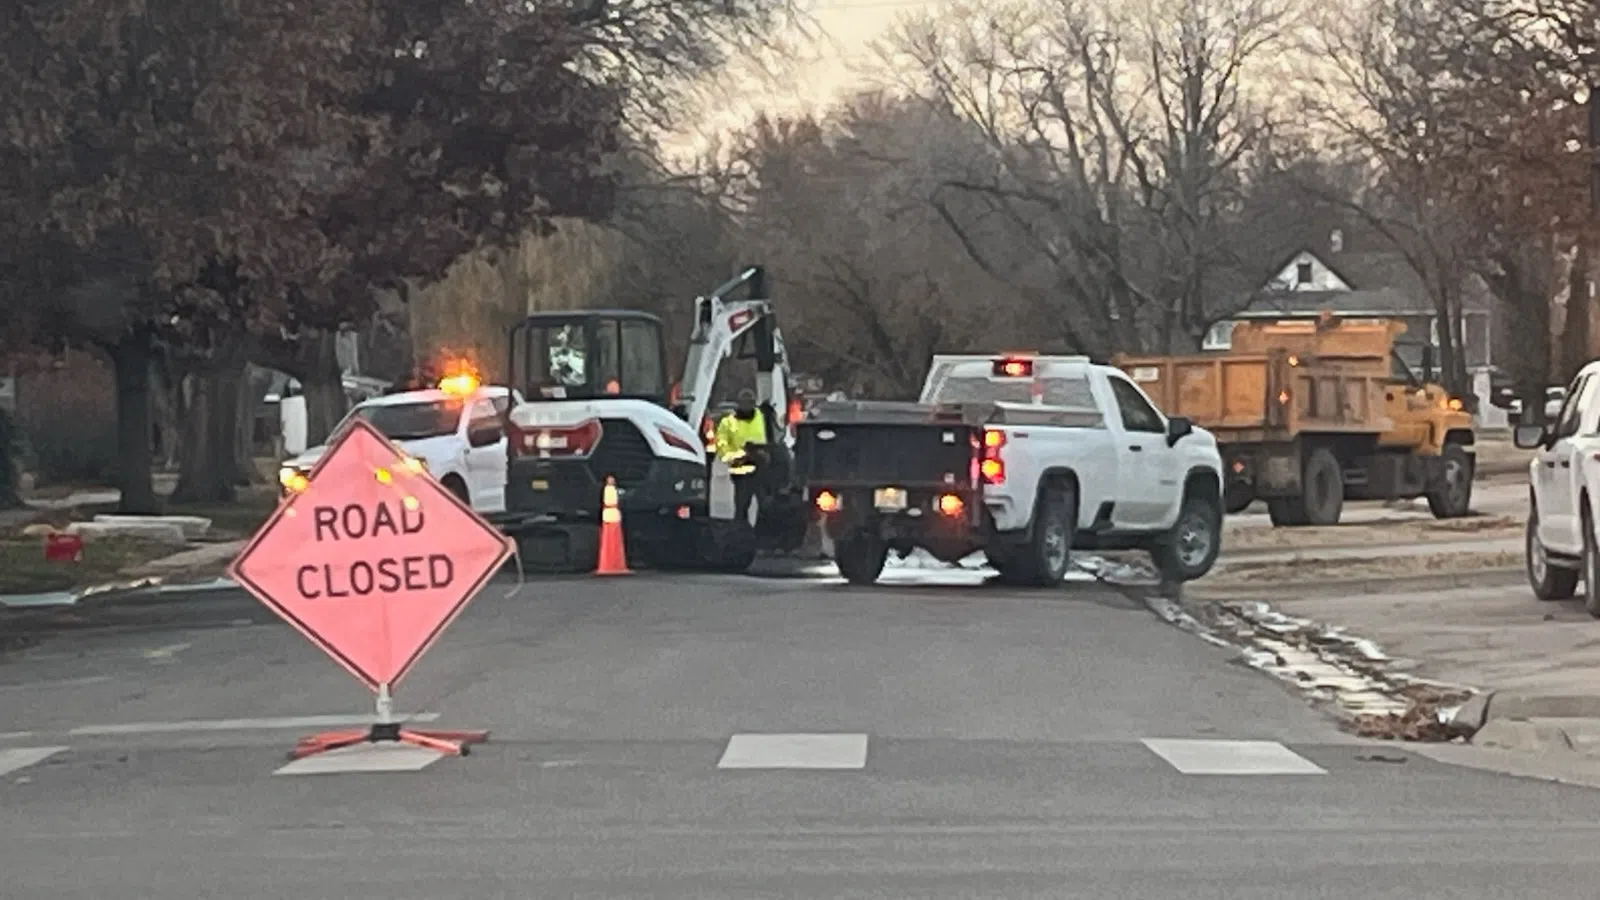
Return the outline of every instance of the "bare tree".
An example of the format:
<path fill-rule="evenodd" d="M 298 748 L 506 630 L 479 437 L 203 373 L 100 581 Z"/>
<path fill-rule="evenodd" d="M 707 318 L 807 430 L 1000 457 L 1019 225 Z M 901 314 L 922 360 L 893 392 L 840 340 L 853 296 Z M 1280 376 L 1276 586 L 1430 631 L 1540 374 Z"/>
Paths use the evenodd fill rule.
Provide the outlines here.
<path fill-rule="evenodd" d="M 853 98 L 824 119 L 759 120 L 740 144 L 749 179 L 746 205 L 740 219 L 744 233 L 773 264 L 777 288 L 783 291 L 791 350 L 803 370 L 869 395 L 902 397 L 916 394 L 931 355 L 940 351 L 996 351 L 1032 343 L 1026 312 L 1003 283 L 988 277 L 964 255 L 960 246 L 929 204 L 933 191 L 963 157 L 983 148 L 965 124 L 918 99 L 897 99 L 870 93 Z"/>
<path fill-rule="evenodd" d="M 1525 393 L 1542 392 L 1550 367 L 1550 303 L 1559 274 L 1558 258 L 1580 232 L 1574 201 L 1584 196 L 1569 146 L 1577 121 L 1569 90 L 1550 72 L 1556 49 L 1531 27 L 1534 6 L 1490 0 L 1442 0 L 1423 4 L 1406 0 L 1374 0 L 1355 10 L 1332 11 L 1316 30 L 1315 50 L 1329 70 L 1307 107 L 1339 137 L 1338 148 L 1374 164 L 1376 176 L 1363 195 L 1350 200 L 1349 205 L 1392 240 L 1422 279 L 1434 301 L 1445 381 L 1456 392 L 1467 389 L 1465 360 L 1458 344 L 1465 277 L 1476 272 L 1511 311 L 1512 364 Z"/>
<path fill-rule="evenodd" d="M 1247 163 L 1267 145 L 1273 119 L 1244 89 L 1252 69 L 1280 44 L 1293 10 L 1288 0 L 1158 0 L 1133 6 L 1101 0 L 1018 0 L 998 6 L 927 16 L 908 22 L 888 47 L 893 64 L 912 72 L 912 84 L 981 130 L 992 151 L 982 171 L 947 181 L 940 209 L 979 263 L 1048 310 L 1066 342 L 1089 353 L 1195 347 L 1212 323 L 1237 311 L 1260 274 L 1259 250 L 1237 239 Z M 973 220 L 955 214 L 947 201 L 958 194 L 978 200 L 979 220 L 1004 226 L 998 243 L 974 240 Z"/>

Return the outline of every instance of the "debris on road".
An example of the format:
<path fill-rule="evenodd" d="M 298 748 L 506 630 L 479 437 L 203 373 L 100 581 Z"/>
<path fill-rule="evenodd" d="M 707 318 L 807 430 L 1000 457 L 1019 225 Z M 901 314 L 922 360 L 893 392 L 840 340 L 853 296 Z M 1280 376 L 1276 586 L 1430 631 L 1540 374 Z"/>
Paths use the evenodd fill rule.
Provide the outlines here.
<path fill-rule="evenodd" d="M 1372 641 L 1344 630 L 1276 612 L 1266 603 L 1246 601 L 1187 601 L 1153 596 L 1146 599 L 1150 608 L 1165 620 L 1212 643 L 1240 650 L 1242 663 L 1290 685 L 1313 703 L 1333 707 L 1349 729 L 1360 736 L 1415 741 L 1456 741 L 1469 737 L 1472 729 L 1451 722 L 1449 712 L 1475 692 L 1467 687 L 1437 683 L 1408 673 L 1409 662 L 1393 659 Z"/>

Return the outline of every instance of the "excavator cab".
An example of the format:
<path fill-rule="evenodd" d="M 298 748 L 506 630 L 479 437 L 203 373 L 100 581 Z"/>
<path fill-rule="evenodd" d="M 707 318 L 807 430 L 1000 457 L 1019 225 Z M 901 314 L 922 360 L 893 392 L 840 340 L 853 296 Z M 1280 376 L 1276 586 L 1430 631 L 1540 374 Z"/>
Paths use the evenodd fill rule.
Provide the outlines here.
<path fill-rule="evenodd" d="M 590 310 L 541 313 L 529 316 L 510 330 L 508 372 L 511 383 L 520 387 L 527 402 L 613 398 L 645 400 L 666 407 L 671 401 L 662 323 L 655 315 L 631 310 Z"/>

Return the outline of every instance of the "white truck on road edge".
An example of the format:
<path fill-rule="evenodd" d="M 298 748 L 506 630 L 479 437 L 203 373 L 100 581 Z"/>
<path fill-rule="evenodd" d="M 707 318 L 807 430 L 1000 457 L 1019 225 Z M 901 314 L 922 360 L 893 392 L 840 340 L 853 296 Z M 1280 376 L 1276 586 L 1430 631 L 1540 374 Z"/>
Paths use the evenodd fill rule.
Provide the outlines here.
<path fill-rule="evenodd" d="M 1222 537 L 1221 460 L 1214 436 L 1183 418 L 1163 416 L 1138 386 L 1117 368 L 1093 364 L 1086 356 L 935 356 L 918 403 L 849 402 L 824 404 L 799 428 L 796 465 L 807 495 L 835 544 L 838 569 L 852 584 L 876 581 L 892 549 L 902 557 L 918 547 L 949 563 L 981 550 L 1007 582 L 1058 585 L 1070 570 L 1070 550 L 1146 550 L 1168 579 L 1184 582 L 1204 576 L 1216 562 Z"/>
<path fill-rule="evenodd" d="M 1600 615 L 1600 536 L 1596 529 L 1600 519 L 1600 361 L 1590 363 L 1581 370 L 1563 395 L 1560 408 L 1547 424 L 1519 424 L 1512 432 L 1515 447 L 1538 451 L 1529 464 L 1529 509 L 1526 528 L 1526 570 L 1534 593 L 1540 600 L 1564 600 L 1576 595 L 1580 579 L 1585 585 L 1585 606 L 1590 615 L 1600 619 Z"/>

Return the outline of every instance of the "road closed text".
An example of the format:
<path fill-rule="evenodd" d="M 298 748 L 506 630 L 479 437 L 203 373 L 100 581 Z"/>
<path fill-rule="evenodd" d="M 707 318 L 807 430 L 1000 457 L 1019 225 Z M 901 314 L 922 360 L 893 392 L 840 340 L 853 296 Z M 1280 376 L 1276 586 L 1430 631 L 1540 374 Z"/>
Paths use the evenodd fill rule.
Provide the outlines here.
<path fill-rule="evenodd" d="M 296 589 L 301 597 L 307 600 L 435 590 L 449 587 L 455 580 L 455 567 L 449 556 L 443 554 L 381 555 L 384 539 L 417 534 L 423 530 L 425 518 L 420 508 L 410 509 L 398 502 L 381 501 L 372 505 L 316 506 L 312 511 L 317 544 L 335 542 L 365 544 L 375 552 L 365 555 L 352 546 L 346 560 L 300 565 L 296 573 Z"/>

